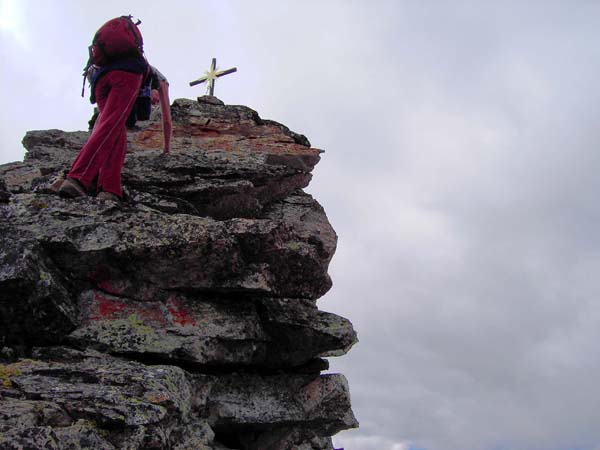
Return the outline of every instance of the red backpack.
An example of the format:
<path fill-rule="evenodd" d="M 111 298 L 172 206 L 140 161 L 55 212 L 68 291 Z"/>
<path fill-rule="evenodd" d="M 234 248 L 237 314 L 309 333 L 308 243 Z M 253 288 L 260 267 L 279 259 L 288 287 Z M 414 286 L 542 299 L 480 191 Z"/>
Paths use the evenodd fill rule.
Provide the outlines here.
<path fill-rule="evenodd" d="M 82 97 L 84 96 L 86 76 L 88 75 L 88 70 L 93 64 L 100 67 L 105 65 L 121 57 L 136 55 L 143 56 L 143 39 L 138 26 L 142 21 L 133 22 L 131 14 L 128 16 L 122 16 L 108 21 L 97 31 L 89 48 L 89 58 L 87 63 L 83 70 L 83 76 Z"/>
<path fill-rule="evenodd" d="M 93 64 L 100 66 L 107 64 L 109 62 L 122 56 L 139 55 L 143 55 L 143 39 L 138 26 L 142 21 L 133 22 L 131 14 L 130 16 L 123 16 L 107 21 L 96 33 L 90 47 L 90 57 Z"/>

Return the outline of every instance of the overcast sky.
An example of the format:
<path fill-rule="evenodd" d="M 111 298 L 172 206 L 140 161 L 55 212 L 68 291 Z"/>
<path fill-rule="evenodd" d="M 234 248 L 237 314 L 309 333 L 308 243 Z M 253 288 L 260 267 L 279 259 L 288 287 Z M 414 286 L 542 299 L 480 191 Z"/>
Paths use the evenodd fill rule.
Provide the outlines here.
<path fill-rule="evenodd" d="M 129 12 L 141 18 L 147 58 L 171 80 L 171 98 L 193 98 L 204 93 L 203 87 L 189 88 L 188 82 L 203 75 L 214 56 L 222 70 L 237 65 L 238 73 L 217 80 L 215 94 L 228 104 L 242 104 L 307 136 L 315 147 L 326 149 L 309 190 L 324 206 L 341 240 L 331 266 L 334 288 L 320 302 L 320 307 L 352 319 L 362 341 L 347 355 L 332 362 L 332 369 L 347 375 L 360 430 L 340 433 L 333 441 L 347 450 L 600 450 L 600 184 L 600 3 L 591 1 L 486 1 L 220 0 L 168 1 L 0 0 L 0 163 L 22 159 L 21 137 L 30 129 L 85 129 L 92 107 L 80 97 L 81 71 L 92 35 L 105 20 Z"/>

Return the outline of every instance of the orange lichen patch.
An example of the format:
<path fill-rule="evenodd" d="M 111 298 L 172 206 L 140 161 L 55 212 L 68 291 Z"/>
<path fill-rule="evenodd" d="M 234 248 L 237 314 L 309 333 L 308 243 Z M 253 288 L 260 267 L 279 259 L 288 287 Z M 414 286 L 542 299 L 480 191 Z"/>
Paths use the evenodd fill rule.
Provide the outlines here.
<path fill-rule="evenodd" d="M 295 143 L 292 137 L 283 133 L 279 127 L 272 125 L 266 125 L 258 126 L 252 122 L 247 121 L 234 123 L 213 118 L 206 122 L 206 118 L 202 118 L 203 124 L 174 124 L 171 142 L 172 151 L 195 148 L 203 152 L 209 152 L 213 150 L 222 152 L 266 154 L 307 155 L 317 157 L 322 151 L 318 149 L 309 147 Z M 128 137 L 132 151 L 156 150 L 163 150 L 163 137 L 162 128 L 159 123 L 153 123 L 142 130 L 130 133 Z"/>
<path fill-rule="evenodd" d="M 169 400 L 170 400 L 170 396 L 165 393 L 147 393 L 144 397 L 146 400 L 152 403 L 157 404 L 162 404 Z"/>

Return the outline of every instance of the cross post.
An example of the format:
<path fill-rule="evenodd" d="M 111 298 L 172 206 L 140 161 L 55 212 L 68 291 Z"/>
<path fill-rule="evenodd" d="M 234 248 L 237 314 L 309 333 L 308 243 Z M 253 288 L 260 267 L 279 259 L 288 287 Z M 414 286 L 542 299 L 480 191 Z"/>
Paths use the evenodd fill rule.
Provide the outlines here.
<path fill-rule="evenodd" d="M 210 96 L 214 96 L 214 86 L 216 79 L 225 75 L 236 72 L 238 68 L 234 67 L 220 72 L 216 66 L 216 58 L 212 58 L 210 70 L 205 72 L 205 76 L 193 81 L 189 83 L 190 86 L 194 86 L 200 84 L 204 82 L 208 82 L 207 90 Z"/>

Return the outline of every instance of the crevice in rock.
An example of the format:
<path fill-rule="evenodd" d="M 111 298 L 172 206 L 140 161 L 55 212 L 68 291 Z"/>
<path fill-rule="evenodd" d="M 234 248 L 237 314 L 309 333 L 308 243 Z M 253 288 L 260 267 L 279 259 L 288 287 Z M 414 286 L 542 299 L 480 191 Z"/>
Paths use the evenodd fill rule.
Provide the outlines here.
<path fill-rule="evenodd" d="M 192 374 L 205 375 L 226 375 L 233 374 L 264 375 L 263 376 L 288 374 L 295 375 L 319 375 L 323 370 L 327 370 L 329 366 L 328 360 L 316 358 L 300 366 L 292 367 L 271 367 L 260 365 L 224 364 L 203 364 L 170 358 L 160 354 L 129 352 L 106 352 L 111 356 L 122 359 L 134 361 L 141 363 L 148 366 L 166 365 L 178 367 Z M 85 350 L 82 346 L 79 350 Z M 78 348 L 73 345 L 72 348 Z"/>
<path fill-rule="evenodd" d="M 227 431 L 223 430 L 215 433 L 214 442 L 226 446 L 228 450 L 245 450 L 248 448 L 242 444 L 243 438 L 241 434 L 232 431 Z"/>

